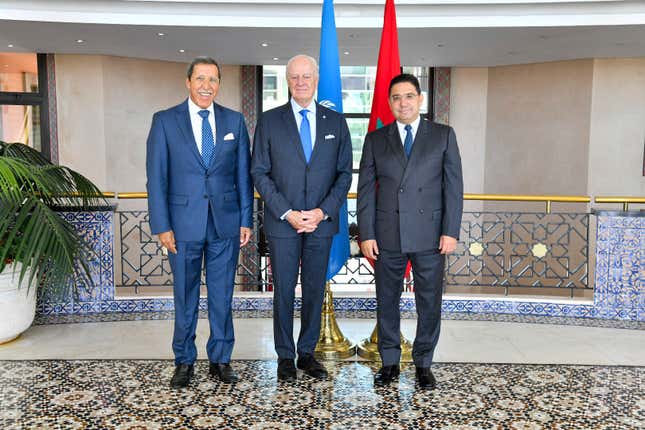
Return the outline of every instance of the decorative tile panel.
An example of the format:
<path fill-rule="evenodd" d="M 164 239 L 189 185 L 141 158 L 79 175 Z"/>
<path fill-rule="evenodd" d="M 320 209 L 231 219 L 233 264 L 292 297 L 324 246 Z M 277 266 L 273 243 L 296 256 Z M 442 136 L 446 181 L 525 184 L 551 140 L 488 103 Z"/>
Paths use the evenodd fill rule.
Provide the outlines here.
<path fill-rule="evenodd" d="M 596 281 L 593 303 L 577 302 L 559 299 L 549 300 L 523 300 L 515 298 L 457 298 L 450 296 L 445 297 L 441 307 L 445 314 L 493 314 L 525 316 L 559 317 L 585 319 L 592 318 L 631 321 L 645 321 L 645 300 L 643 292 L 645 276 L 645 263 L 643 259 L 643 249 L 645 249 L 644 218 L 608 217 L 600 216 L 598 220 L 598 228 L 596 258 Z M 91 238 L 99 257 L 99 262 L 94 262 L 96 280 L 101 288 L 91 296 L 82 297 L 77 301 L 71 300 L 66 303 L 40 303 L 39 311 L 40 316 L 74 314 L 168 312 L 173 310 L 173 298 L 114 299 L 112 232 L 113 214 L 109 212 L 92 213 L 67 213 L 63 214 L 75 227 Z M 233 309 L 237 312 L 271 312 L 273 304 L 271 294 L 252 294 L 237 294 L 233 299 Z M 334 301 L 335 309 L 340 312 L 375 312 L 376 300 L 372 297 L 336 297 Z M 399 304 L 403 313 L 415 312 L 415 298 L 404 296 Z M 204 312 L 207 308 L 206 298 L 201 298 L 200 309 Z M 564 235 L 559 235 L 553 243 L 561 245 Z M 295 309 L 299 311 L 301 304 L 300 299 L 296 299 Z M 549 243 L 548 227 L 543 234 Z"/>
<path fill-rule="evenodd" d="M 450 104 L 451 67 L 438 67 L 435 68 L 434 91 L 435 98 L 434 99 L 434 121 L 444 124 L 449 124 Z"/>
<path fill-rule="evenodd" d="M 50 152 L 50 159 L 53 164 L 58 164 L 58 141 L 57 118 L 57 104 L 56 81 L 55 54 L 46 54 L 47 90 L 48 96 L 46 100 L 47 104 L 49 120 Z"/>

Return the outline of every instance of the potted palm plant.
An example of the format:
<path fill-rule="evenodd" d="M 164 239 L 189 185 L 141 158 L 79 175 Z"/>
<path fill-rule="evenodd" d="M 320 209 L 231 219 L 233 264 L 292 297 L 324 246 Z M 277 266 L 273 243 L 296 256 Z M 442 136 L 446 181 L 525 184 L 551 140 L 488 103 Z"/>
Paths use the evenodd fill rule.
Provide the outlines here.
<path fill-rule="evenodd" d="M 0 141 L 0 344 L 16 337 L 30 326 L 34 318 L 37 297 L 45 295 L 49 298 L 62 299 L 73 297 L 79 288 L 93 288 L 92 273 L 88 263 L 94 256 L 93 249 L 57 211 L 77 209 L 86 210 L 106 204 L 99 189 L 84 176 L 66 167 L 54 165 L 32 148 L 20 143 L 7 143 Z"/>

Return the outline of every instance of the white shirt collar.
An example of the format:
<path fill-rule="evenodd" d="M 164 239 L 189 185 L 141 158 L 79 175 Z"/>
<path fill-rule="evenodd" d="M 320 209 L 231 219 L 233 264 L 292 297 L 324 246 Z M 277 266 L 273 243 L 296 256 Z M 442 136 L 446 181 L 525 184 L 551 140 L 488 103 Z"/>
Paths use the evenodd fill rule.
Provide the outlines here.
<path fill-rule="evenodd" d="M 196 115 L 199 116 L 199 111 L 204 110 L 204 109 L 195 104 L 189 96 L 188 101 L 188 106 L 190 115 L 192 116 Z M 213 103 L 211 103 L 206 110 L 210 111 L 209 118 L 214 118 L 214 112 Z"/>
<path fill-rule="evenodd" d="M 304 107 L 300 106 L 292 97 L 290 100 L 291 105 L 293 111 L 296 116 L 299 116 L 302 109 L 307 109 L 309 112 L 309 114 L 316 114 L 316 104 L 314 99 L 312 99 L 312 100 L 308 106 Z"/>
<path fill-rule="evenodd" d="M 421 115 L 420 115 L 410 124 L 412 128 L 412 135 L 415 136 L 421 119 Z M 397 120 L 398 121 L 396 121 L 399 132 L 401 135 L 405 135 L 406 132 L 405 127 L 407 125 L 402 123 Z"/>

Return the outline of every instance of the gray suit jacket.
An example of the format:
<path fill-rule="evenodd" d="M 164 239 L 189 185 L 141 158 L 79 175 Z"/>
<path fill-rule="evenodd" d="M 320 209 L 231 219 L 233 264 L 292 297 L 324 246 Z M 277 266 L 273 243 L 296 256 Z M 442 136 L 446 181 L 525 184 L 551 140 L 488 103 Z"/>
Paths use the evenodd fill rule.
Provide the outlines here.
<path fill-rule="evenodd" d="M 454 131 L 451 127 L 422 119 L 419 124 L 410 158 L 406 159 L 399 133 L 395 122 L 372 132 L 366 136 L 361 159 L 358 188 L 358 221 L 360 240 L 376 239 L 379 248 L 407 253 L 438 249 L 441 234 L 458 238 L 463 208 L 463 183 L 461 161 Z"/>
<path fill-rule="evenodd" d="M 251 166 L 251 173 L 254 183 L 265 204 L 264 219 L 264 228 L 267 235 L 275 237 L 296 237 L 297 233 L 288 222 L 279 218 L 288 210 L 308 210 L 319 208 L 330 217 L 321 222 L 312 235 L 322 237 L 332 237 L 338 230 L 338 215 L 340 207 L 346 200 L 352 177 L 352 155 L 351 140 L 347 124 L 342 115 L 316 103 L 316 138 L 314 148 L 308 165 L 306 162 L 291 104 L 286 104 L 263 113 L 256 128 Z"/>

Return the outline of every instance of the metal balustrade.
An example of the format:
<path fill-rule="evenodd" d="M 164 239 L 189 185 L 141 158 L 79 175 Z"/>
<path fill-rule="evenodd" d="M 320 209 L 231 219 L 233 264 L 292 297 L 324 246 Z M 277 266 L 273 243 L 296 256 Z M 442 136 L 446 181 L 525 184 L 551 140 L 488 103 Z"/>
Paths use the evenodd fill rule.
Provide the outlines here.
<path fill-rule="evenodd" d="M 538 202 L 545 203 L 545 212 L 514 212 L 470 211 L 463 214 L 459 244 L 456 252 L 447 258 L 444 287 L 449 292 L 471 292 L 513 294 L 517 289 L 530 290 L 532 294 L 559 293 L 574 296 L 575 292 L 589 291 L 589 213 L 551 213 L 551 202 L 589 203 L 591 199 L 585 196 L 522 196 L 466 194 L 464 200 Z M 118 211 L 115 218 L 115 277 L 117 296 L 120 290 L 143 295 L 148 290 L 153 290 L 158 294 L 172 294 L 172 278 L 169 264 L 156 239 L 150 232 L 147 211 Z M 236 279 L 236 291 L 268 292 L 272 290 L 270 258 L 262 230 L 262 203 L 256 196 L 254 215 L 254 234 L 250 243 L 241 250 Z M 358 255 L 353 255 L 331 282 L 339 291 L 365 291 L 373 289 L 373 270 L 368 261 Z M 145 193 L 111 193 L 117 199 L 144 199 Z M 405 290 L 410 292 L 414 288 L 413 274 L 405 282 Z M 356 227 L 350 225 L 350 239 L 356 241 Z M 350 210 L 349 217 L 350 223 L 356 220 L 355 211 Z M 349 194 L 348 199 L 356 199 L 356 194 Z"/>

